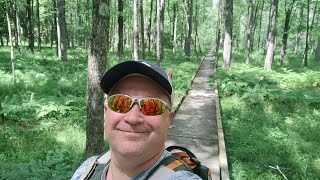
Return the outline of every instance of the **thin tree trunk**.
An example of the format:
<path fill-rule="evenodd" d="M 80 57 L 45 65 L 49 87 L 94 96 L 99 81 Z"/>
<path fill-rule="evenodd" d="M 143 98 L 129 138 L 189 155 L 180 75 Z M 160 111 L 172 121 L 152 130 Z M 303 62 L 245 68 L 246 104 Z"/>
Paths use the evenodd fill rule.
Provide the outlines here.
<path fill-rule="evenodd" d="M 156 52 L 157 64 L 159 65 L 163 58 L 163 39 L 164 23 L 164 0 L 157 0 L 157 33 L 156 48 Z"/>
<path fill-rule="evenodd" d="M 57 5 L 57 0 L 52 0 L 53 4 L 54 14 L 53 25 L 54 23 L 53 36 L 54 41 L 55 39 L 56 51 L 56 55 L 58 58 L 59 54 L 59 50 L 58 35 L 57 31 L 58 27 L 57 18 L 58 11 L 57 8 L 58 10 Z"/>
<path fill-rule="evenodd" d="M 216 33 L 215 48 L 215 62 L 216 60 L 215 64 L 217 68 L 218 67 L 219 53 L 220 46 L 221 42 L 220 44 L 221 34 L 221 24 L 223 16 L 222 14 L 223 10 L 221 7 L 222 6 L 221 1 L 222 0 L 219 0 L 218 7 L 219 11 L 218 9 L 218 18 L 216 26 L 216 31 L 217 29 Z"/>
<path fill-rule="evenodd" d="M 14 85 L 16 81 L 15 80 L 15 69 L 14 52 L 14 47 L 12 39 L 11 26 L 9 14 L 9 8 L 7 0 L 5 3 L 6 3 L 6 13 L 7 25 L 9 37 L 10 49 L 10 58 L 12 70 L 13 79 Z"/>
<path fill-rule="evenodd" d="M 257 26 L 257 15 L 259 7 L 259 4 L 260 0 L 255 3 L 252 4 L 256 4 L 254 6 L 253 23 L 253 28 L 251 38 L 251 43 L 250 47 L 251 47 L 250 51 L 253 51 L 254 49 L 254 48 L 253 44 L 254 46 L 255 34 Z"/>
<path fill-rule="evenodd" d="M 285 8 L 285 20 L 283 32 L 282 37 L 282 45 L 281 49 L 280 54 L 279 64 L 282 66 L 284 62 L 284 58 L 286 53 L 287 45 L 287 41 L 289 33 L 290 27 L 291 16 L 292 10 L 294 6 L 294 4 L 296 0 L 292 0 L 292 1 L 289 8 L 287 9 L 286 5 Z"/>
<path fill-rule="evenodd" d="M 0 45 L 3 46 L 4 46 L 3 36 L 0 30 Z"/>
<path fill-rule="evenodd" d="M 104 95 L 99 86 L 100 82 L 100 78 L 106 68 L 107 60 L 107 47 L 106 43 L 108 40 L 106 35 L 108 26 L 107 18 L 108 14 L 108 0 L 93 0 L 92 23 L 92 29 L 88 53 L 88 68 L 87 91 L 87 112 L 86 139 L 86 143 L 85 158 L 95 154 L 100 154 L 103 152 L 104 130 Z"/>
<path fill-rule="evenodd" d="M 270 21 L 268 29 L 269 29 L 268 38 L 267 45 L 268 43 L 267 50 L 267 51 L 265 59 L 264 69 L 267 70 L 271 70 L 273 57 L 274 56 L 275 44 L 276 34 L 276 30 L 277 20 L 276 22 L 278 7 L 278 0 L 272 0 L 271 8 L 269 17 L 269 21 Z"/>
<path fill-rule="evenodd" d="M 145 43 L 144 28 L 144 15 L 143 4 L 143 0 L 140 0 L 140 13 L 141 29 L 141 33 L 140 37 L 141 41 L 142 57 L 142 59 L 145 59 Z"/>
<path fill-rule="evenodd" d="M 178 12 L 177 3 L 175 2 L 173 6 L 173 12 L 174 10 L 173 15 L 174 20 L 173 29 L 173 38 L 172 40 L 173 44 L 173 48 L 172 50 L 174 54 L 176 52 L 177 44 L 177 26 L 178 16 Z"/>
<path fill-rule="evenodd" d="M 151 46 L 151 41 L 152 25 L 152 19 L 153 5 L 153 1 L 155 0 L 151 0 L 150 9 L 149 21 L 148 28 L 147 37 L 148 35 L 148 51 L 150 54 Z"/>
<path fill-rule="evenodd" d="M 258 45 L 257 49 L 260 49 L 262 43 L 261 42 L 261 33 L 262 35 L 261 31 L 262 23 L 262 19 L 263 15 L 264 7 L 265 0 L 262 0 L 261 8 L 259 18 L 260 16 L 259 25 L 258 40 L 257 45 Z"/>
<path fill-rule="evenodd" d="M 38 38 L 37 36 L 38 44 L 38 50 L 41 51 L 41 35 L 40 20 L 40 14 L 39 7 L 40 9 L 39 4 L 39 0 L 36 0 L 36 12 L 37 24 L 37 28 Z"/>
<path fill-rule="evenodd" d="M 315 51 L 315 60 L 320 61 L 320 35 L 318 35 L 318 38 L 317 47 Z"/>
<path fill-rule="evenodd" d="M 138 34 L 138 0 L 133 0 L 133 60 L 138 60 L 138 46 L 139 48 L 138 43 L 139 39 Z"/>
<path fill-rule="evenodd" d="M 63 61 L 67 61 L 67 51 L 68 47 L 67 36 L 67 32 L 65 12 L 65 0 L 57 0 L 57 8 L 58 12 L 57 19 L 58 17 L 57 29 L 58 47 L 58 58 Z"/>
<path fill-rule="evenodd" d="M 19 47 L 20 37 L 19 28 L 20 26 L 18 10 L 17 4 L 17 0 L 15 0 L 14 3 L 14 29 L 15 43 L 15 47 L 18 51 L 19 53 L 20 51 L 20 45 Z"/>
<path fill-rule="evenodd" d="M 307 26 L 306 39 L 305 50 L 304 52 L 303 65 L 306 66 L 308 65 L 308 57 L 309 41 L 308 43 L 309 39 L 309 22 L 310 6 L 310 0 L 308 0 L 307 3 Z"/>
<path fill-rule="evenodd" d="M 226 0 L 225 9 L 224 8 L 225 14 L 225 34 L 224 40 L 223 59 L 223 68 L 229 68 L 231 63 L 232 47 L 232 31 L 233 7 L 233 0 Z"/>
<path fill-rule="evenodd" d="M 31 0 L 27 0 L 26 6 L 27 14 L 27 20 L 28 28 L 27 26 L 28 32 L 28 37 L 29 43 L 28 48 L 33 54 L 34 52 L 34 36 L 33 31 L 32 14 L 32 5 Z"/>
<path fill-rule="evenodd" d="M 246 36 L 247 40 L 246 47 L 246 64 L 249 64 L 250 62 L 250 58 L 251 46 L 252 42 L 251 44 L 252 37 L 253 23 L 253 4 L 252 0 L 248 0 L 248 17 L 247 32 Z"/>
<path fill-rule="evenodd" d="M 301 38 L 301 34 L 303 27 L 302 25 L 303 21 L 303 17 L 304 19 L 303 14 L 304 14 L 303 11 L 303 7 L 300 8 L 299 22 L 298 29 L 296 35 L 296 36 L 295 40 L 296 38 L 295 45 L 294 53 L 297 57 L 300 47 Z"/>
<path fill-rule="evenodd" d="M 190 56 L 191 46 L 192 36 L 191 38 L 192 30 L 192 9 L 192 0 L 185 0 L 184 6 L 185 12 L 185 32 L 184 49 L 184 54 L 188 59 Z"/>
<path fill-rule="evenodd" d="M 118 0 L 118 44 L 117 49 L 118 47 L 117 54 L 120 60 L 123 55 L 123 27 L 124 29 L 123 23 L 124 19 L 123 21 L 123 0 Z"/>
<path fill-rule="evenodd" d="M 4 121 L 5 119 L 5 115 L 3 113 L 0 113 L 0 123 Z M 1 102 L 2 98 L 0 101 L 0 112 L 2 112 L 3 109 L 2 108 Z"/>

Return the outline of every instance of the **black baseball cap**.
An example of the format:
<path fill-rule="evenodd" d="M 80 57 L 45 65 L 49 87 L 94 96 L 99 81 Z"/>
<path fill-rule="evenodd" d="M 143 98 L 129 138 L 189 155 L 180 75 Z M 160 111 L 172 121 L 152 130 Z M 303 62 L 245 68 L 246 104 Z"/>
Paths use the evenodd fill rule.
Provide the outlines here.
<path fill-rule="evenodd" d="M 171 96 L 172 96 L 172 90 L 173 90 L 170 77 L 168 75 L 164 70 L 157 65 L 148 61 L 142 60 L 129 60 L 117 64 L 115 65 L 105 72 L 101 79 L 100 84 L 101 89 L 102 89 L 107 95 L 113 87 L 123 78 L 129 75 L 134 74 L 140 74 L 145 76 L 151 79 L 157 83 Z"/>

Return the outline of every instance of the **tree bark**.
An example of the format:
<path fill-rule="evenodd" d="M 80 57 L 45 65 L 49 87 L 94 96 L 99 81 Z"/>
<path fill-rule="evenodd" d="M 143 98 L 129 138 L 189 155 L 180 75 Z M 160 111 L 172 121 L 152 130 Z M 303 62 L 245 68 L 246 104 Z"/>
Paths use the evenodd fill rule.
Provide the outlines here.
<path fill-rule="evenodd" d="M 153 1 L 155 0 L 151 0 L 150 9 L 149 21 L 148 28 L 147 37 L 148 35 L 148 52 L 150 52 L 151 48 L 151 41 L 152 25 L 152 19 L 153 5 Z"/>
<path fill-rule="evenodd" d="M 14 85 L 16 81 L 15 80 L 15 69 L 14 52 L 14 48 L 12 38 L 11 23 L 10 24 L 9 9 L 8 3 L 7 1 L 5 2 L 6 6 L 6 15 L 7 25 L 9 37 L 10 49 L 10 58 L 12 70 L 13 79 Z"/>
<path fill-rule="evenodd" d="M 26 6 L 27 14 L 27 23 L 28 37 L 29 43 L 28 48 L 33 54 L 34 52 L 34 35 L 33 31 L 32 14 L 32 7 L 31 0 L 27 0 Z"/>
<path fill-rule="evenodd" d="M 295 41 L 295 45 L 294 54 L 297 56 L 299 52 L 301 39 L 301 33 L 303 29 L 302 23 L 304 18 L 303 15 L 304 14 L 303 11 L 303 7 L 301 6 L 299 15 L 299 19 L 298 22 L 299 20 L 298 24 L 299 23 L 296 35 Z"/>
<path fill-rule="evenodd" d="M 292 0 L 292 1 L 289 8 L 288 9 L 285 5 L 285 21 L 283 30 L 282 39 L 282 45 L 281 49 L 280 54 L 279 64 L 282 66 L 284 62 L 284 58 L 286 53 L 287 45 L 287 41 L 289 33 L 290 27 L 291 16 L 294 5 L 294 4 L 296 0 Z"/>
<path fill-rule="evenodd" d="M 17 0 L 15 0 L 14 3 L 14 29 L 15 43 L 15 47 L 18 51 L 19 52 L 20 52 L 20 48 L 19 44 L 20 40 L 20 33 L 19 29 L 20 27 L 19 12 L 18 14 Z"/>
<path fill-rule="evenodd" d="M 229 68 L 231 63 L 232 47 L 232 36 L 233 14 L 233 0 L 226 0 L 225 9 L 224 8 L 225 14 L 225 34 L 224 40 L 223 59 L 223 68 Z"/>
<path fill-rule="evenodd" d="M 275 46 L 276 32 L 277 18 L 278 4 L 278 0 L 272 0 L 269 17 L 269 26 L 268 28 L 269 30 L 267 44 L 267 51 L 265 59 L 264 68 L 266 70 L 271 70 L 273 57 L 274 55 Z"/>
<path fill-rule="evenodd" d="M 141 39 L 142 59 L 145 59 L 145 43 L 144 28 L 144 15 L 143 4 L 143 0 L 140 0 L 140 17 L 141 27 L 140 27 L 141 29 L 141 33 L 140 38 L 141 36 L 140 40 Z"/>
<path fill-rule="evenodd" d="M 54 14 L 53 24 L 52 35 L 52 40 L 56 41 L 55 42 L 56 48 L 56 55 L 58 58 L 59 54 L 59 50 L 58 35 L 57 31 L 58 27 L 57 18 L 58 11 L 57 10 L 57 0 L 52 0 L 53 4 Z"/>
<path fill-rule="evenodd" d="M 138 34 L 138 0 L 133 0 L 133 60 L 138 60 L 138 46 L 139 48 L 138 43 L 139 39 Z"/>
<path fill-rule="evenodd" d="M 99 85 L 101 76 L 106 68 L 107 54 L 107 47 L 106 43 L 108 40 L 106 34 L 108 26 L 107 18 L 108 14 L 108 8 L 109 0 L 92 0 L 93 5 L 92 18 L 92 29 L 88 53 L 88 68 L 87 91 L 87 108 L 86 143 L 85 158 L 95 154 L 100 154 L 103 152 L 104 132 L 104 94 L 101 90 Z"/>
<path fill-rule="evenodd" d="M 253 22 L 253 4 L 252 0 L 248 0 L 248 17 L 247 32 L 246 36 L 247 40 L 246 45 L 246 64 L 249 64 L 250 62 L 250 58 L 251 44 L 252 44 L 251 42 L 252 38 Z"/>
<path fill-rule="evenodd" d="M 315 60 L 320 61 L 320 34 L 318 37 L 317 47 L 315 51 Z"/>
<path fill-rule="evenodd" d="M 123 14 L 123 0 L 118 0 L 118 39 L 117 54 L 120 59 L 123 55 L 123 30 L 124 26 L 123 21 L 124 23 Z"/>
<path fill-rule="evenodd" d="M 261 33 L 262 35 L 261 31 L 262 23 L 262 19 L 263 15 L 264 7 L 265 0 L 262 0 L 260 13 L 259 18 L 260 16 L 259 23 L 259 27 L 258 38 L 257 47 L 258 45 L 257 49 L 260 49 L 262 43 L 261 42 Z"/>
<path fill-rule="evenodd" d="M 192 0 L 185 0 L 184 6 L 185 14 L 185 31 L 184 48 L 184 54 L 188 59 L 190 56 L 191 46 L 192 36 L 191 38 L 192 30 L 192 15 L 193 11 L 192 6 Z"/>
<path fill-rule="evenodd" d="M 306 38 L 305 42 L 306 41 L 305 45 L 304 56 L 303 61 L 303 65 L 306 66 L 308 65 L 308 58 L 309 42 L 309 22 L 310 6 L 310 0 L 308 0 L 307 3 L 307 27 Z"/>
<path fill-rule="evenodd" d="M 57 16 L 58 20 L 57 27 L 58 48 L 58 58 L 63 61 L 67 61 L 67 51 L 68 47 L 67 40 L 67 31 L 65 15 L 65 0 L 57 0 L 57 10 L 58 14 Z"/>
<path fill-rule="evenodd" d="M 163 58 L 163 40 L 164 22 L 164 0 L 157 0 L 157 18 L 156 16 L 157 22 L 157 33 L 156 48 L 156 52 L 157 64 L 159 65 Z"/>
<path fill-rule="evenodd" d="M 173 38 L 172 40 L 173 44 L 173 48 L 172 50 L 174 54 L 176 52 L 177 44 L 177 26 L 178 16 L 178 12 L 177 3 L 175 2 L 173 6 L 173 12 L 174 10 L 173 15 L 174 23 L 172 29 L 173 27 Z"/>
<path fill-rule="evenodd" d="M 38 45 L 38 50 L 41 51 L 41 35 L 40 20 L 40 14 L 39 7 L 40 9 L 39 4 L 39 0 L 36 0 L 36 11 L 37 27 L 37 31 L 38 35 L 37 39 L 38 43 L 37 41 Z"/>

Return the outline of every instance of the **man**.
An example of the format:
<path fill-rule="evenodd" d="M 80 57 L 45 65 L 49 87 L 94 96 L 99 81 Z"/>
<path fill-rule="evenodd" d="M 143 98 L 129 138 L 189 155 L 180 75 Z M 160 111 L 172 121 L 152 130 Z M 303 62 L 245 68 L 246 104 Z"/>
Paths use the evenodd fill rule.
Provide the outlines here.
<path fill-rule="evenodd" d="M 107 95 L 107 101 L 105 107 L 105 133 L 109 143 L 110 151 L 98 158 L 94 157 L 88 159 L 77 170 L 72 179 L 86 178 L 91 179 L 123 180 L 132 179 L 130 180 L 147 179 L 202 179 L 188 170 L 174 171 L 164 166 L 158 167 L 166 157 L 172 156 L 169 152 L 165 150 L 165 142 L 167 137 L 169 126 L 173 118 L 172 103 L 172 87 L 170 79 L 165 71 L 158 66 L 150 62 L 141 60 L 142 61 L 126 61 L 118 64 L 109 69 L 102 77 L 100 85 L 102 89 Z"/>

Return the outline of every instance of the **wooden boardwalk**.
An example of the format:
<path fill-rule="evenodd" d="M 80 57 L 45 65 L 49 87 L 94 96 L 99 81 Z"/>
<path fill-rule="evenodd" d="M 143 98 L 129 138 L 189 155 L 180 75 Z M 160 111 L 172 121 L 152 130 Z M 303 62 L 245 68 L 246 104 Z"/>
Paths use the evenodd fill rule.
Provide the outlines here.
<path fill-rule="evenodd" d="M 183 146 L 189 148 L 198 158 L 204 164 L 211 169 L 213 179 L 229 179 L 227 162 L 225 150 L 219 103 L 218 92 L 215 86 L 209 86 L 208 78 L 214 73 L 214 59 L 213 52 L 211 49 L 203 59 L 199 69 L 194 79 L 190 89 L 175 113 L 175 116 L 170 128 L 166 146 L 175 145 Z"/>

